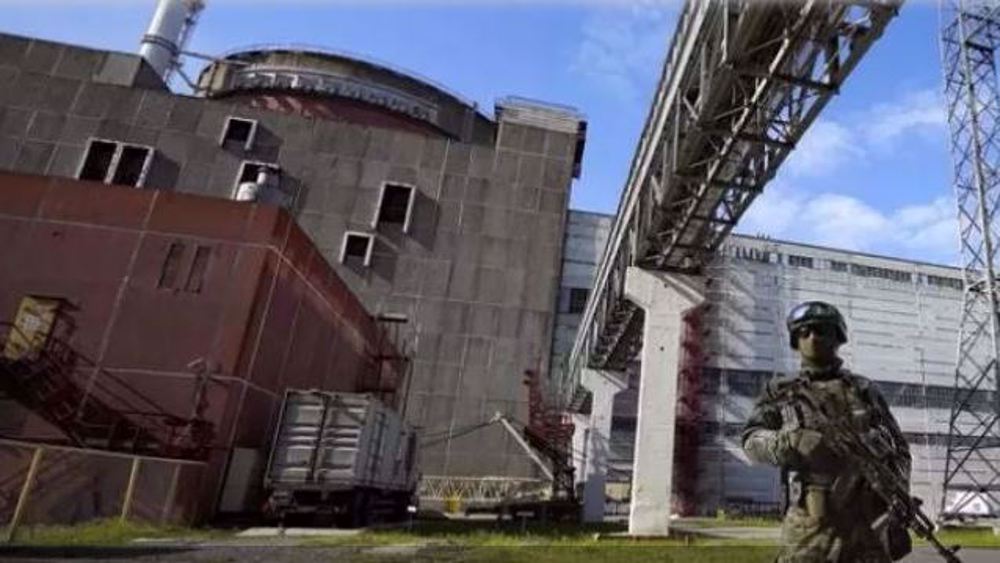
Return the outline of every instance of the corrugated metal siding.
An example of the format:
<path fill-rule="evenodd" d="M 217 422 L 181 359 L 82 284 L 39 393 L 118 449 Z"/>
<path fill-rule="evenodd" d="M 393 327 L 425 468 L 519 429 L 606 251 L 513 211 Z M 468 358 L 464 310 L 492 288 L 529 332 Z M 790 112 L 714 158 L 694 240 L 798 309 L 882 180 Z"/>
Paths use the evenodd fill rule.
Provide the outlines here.
<path fill-rule="evenodd" d="M 407 490 L 412 484 L 412 475 L 398 462 L 405 459 L 412 444 L 408 439 L 413 429 L 405 428 L 400 415 L 368 395 L 348 393 L 324 393 L 309 391 L 288 391 L 286 397 L 268 468 L 268 486 L 278 488 L 298 488 L 348 489 L 356 487 L 369 487 L 394 490 Z"/>

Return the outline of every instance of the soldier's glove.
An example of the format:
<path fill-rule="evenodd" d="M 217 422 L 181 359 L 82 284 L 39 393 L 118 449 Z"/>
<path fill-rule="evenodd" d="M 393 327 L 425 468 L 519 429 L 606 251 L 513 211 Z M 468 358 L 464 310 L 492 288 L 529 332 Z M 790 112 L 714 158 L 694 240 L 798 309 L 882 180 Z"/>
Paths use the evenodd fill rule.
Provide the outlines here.
<path fill-rule="evenodd" d="M 825 444 L 823 434 L 815 430 L 803 428 L 780 431 L 778 439 L 787 449 L 786 458 L 789 464 L 807 468 L 821 468 L 832 461 L 835 457 Z"/>

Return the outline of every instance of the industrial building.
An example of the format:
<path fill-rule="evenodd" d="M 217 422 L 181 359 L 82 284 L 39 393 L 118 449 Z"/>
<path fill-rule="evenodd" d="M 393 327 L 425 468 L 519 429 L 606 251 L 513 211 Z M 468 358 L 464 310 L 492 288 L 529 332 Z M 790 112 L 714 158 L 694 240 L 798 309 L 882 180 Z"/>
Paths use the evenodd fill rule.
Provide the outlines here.
<path fill-rule="evenodd" d="M 766 380 L 798 370 L 783 327 L 786 311 L 803 300 L 820 299 L 836 304 L 847 316 L 849 343 L 842 353 L 849 367 L 877 382 L 903 426 L 914 453 L 912 491 L 940 507 L 945 460 L 953 454 L 955 357 L 964 292 L 959 269 L 752 237 L 729 236 L 737 221 L 896 12 L 887 4 L 857 5 L 864 17 L 833 4 L 801 18 L 766 4 L 686 3 L 616 216 L 567 211 L 569 192 L 580 172 L 588 124 L 574 108 L 514 97 L 498 99 L 491 115 L 441 85 L 388 65 L 331 51 L 281 46 L 247 48 L 209 59 L 185 95 L 167 87 L 203 2 L 163 0 L 137 56 L 0 34 L 0 230 L 10 242 L 0 277 L 0 321 L 13 318 L 3 341 L 8 384 L 0 417 L 0 517 L 14 512 L 15 488 L 35 473 L 45 443 L 38 483 L 61 482 L 37 497 L 28 521 L 74 520 L 129 511 L 150 519 L 185 521 L 259 509 L 262 468 L 282 395 L 289 388 L 378 393 L 420 429 L 423 493 L 434 501 L 473 490 L 494 498 L 539 485 L 539 459 L 519 435 L 488 420 L 527 421 L 524 437 L 574 461 L 583 490 L 583 519 L 601 520 L 609 497 L 630 501 L 630 534 L 666 535 L 671 514 L 775 511 L 780 493 L 777 470 L 749 465 L 738 435 Z M 39 350 L 55 393 L 18 362 L 27 348 Z M 976 419 L 995 405 L 995 391 L 975 391 L 963 405 Z M 973 460 L 964 469 L 992 483 L 990 460 Z M 747 56 L 734 62 L 719 44 L 745 47 Z M 818 62 L 776 72 L 790 61 Z"/>
<path fill-rule="evenodd" d="M 692 366 L 682 366 L 679 387 L 678 441 L 674 451 L 675 477 L 673 510 L 689 514 L 714 514 L 718 509 L 747 513 L 776 513 L 781 495 L 779 472 L 772 467 L 752 466 L 741 448 L 740 435 L 748 415 L 768 378 L 798 373 L 798 357 L 789 347 L 784 318 L 793 306 L 806 300 L 824 300 L 837 306 L 847 319 L 849 343 L 840 351 L 847 368 L 876 382 L 909 440 L 913 459 L 911 490 L 925 501 L 929 509 L 939 506 L 953 396 L 955 352 L 962 298 L 961 271 L 957 268 L 756 237 L 733 235 L 706 271 L 708 286 L 705 303 L 697 310 L 697 331 L 686 332 L 685 347 L 697 353 Z M 613 216 L 570 211 L 562 291 L 584 301 L 606 240 Z M 617 511 L 616 499 L 628 499 L 631 482 L 637 411 L 637 376 L 632 368 L 628 386 L 615 395 L 607 467 L 608 510 Z M 558 317 L 554 350 L 566 351 L 582 309 L 567 304 Z M 587 452 L 580 441 L 574 456 L 580 476 Z M 983 392 L 975 400 L 987 413 L 993 397 Z"/>
<path fill-rule="evenodd" d="M 140 56 L 0 34 L 0 171 L 131 187 L 140 193 L 203 196 L 197 216 L 255 204 L 284 209 L 315 249 L 310 260 L 326 263 L 371 315 L 394 318 L 396 343 L 409 362 L 403 401 L 407 418 L 425 432 L 447 437 L 424 448 L 420 456 L 425 481 L 489 477 L 533 480 L 537 473 L 525 452 L 499 427 L 464 436 L 459 431 L 502 412 L 517 420 L 529 420 L 529 394 L 523 380 L 526 369 L 541 373 L 548 369 L 569 190 L 580 169 L 587 122 L 572 108 L 517 98 L 501 98 L 490 118 L 472 103 L 427 80 L 388 66 L 335 53 L 274 47 L 235 52 L 209 62 L 201 72 L 194 96 L 171 92 L 165 79 L 174 68 L 161 47 L 147 41 Z M 100 335 L 83 326 L 74 336 L 100 350 L 140 336 L 124 331 Z M 23 284 L 6 288 L 0 318 L 13 319 L 20 294 L 36 291 Z M 170 348 L 174 339 L 155 339 L 162 347 L 157 353 L 175 356 L 171 369 L 196 357 Z M 241 455 L 232 439 L 221 446 L 227 464 Z M 224 365 L 226 373 L 240 379 L 247 365 Z M 162 2 L 153 23 L 172 19 L 160 11 L 182 3 Z"/>
<path fill-rule="evenodd" d="M 152 520 L 188 522 L 222 512 L 250 512 L 260 506 L 260 477 L 286 387 L 372 393 L 393 405 L 405 371 L 390 337 L 354 296 L 291 217 L 279 208 L 156 190 L 144 190 L 77 180 L 2 172 L 0 176 L 0 228 L 6 249 L 0 258 L 0 306 L 12 323 L 3 323 L 4 350 L 0 363 L 0 436 L 0 518 L 9 519 L 37 443 L 50 446 L 36 473 L 30 519 L 37 522 L 71 521 L 117 514 L 132 460 L 139 458 L 144 466 L 133 503 L 133 513 Z"/>

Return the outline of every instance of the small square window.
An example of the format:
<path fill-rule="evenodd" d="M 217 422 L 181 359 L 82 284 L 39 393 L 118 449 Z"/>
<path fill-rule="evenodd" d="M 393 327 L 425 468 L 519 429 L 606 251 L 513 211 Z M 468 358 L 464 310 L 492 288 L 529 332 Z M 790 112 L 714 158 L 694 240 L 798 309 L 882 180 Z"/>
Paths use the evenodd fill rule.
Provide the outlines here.
<path fill-rule="evenodd" d="M 78 176 L 78 179 L 104 182 L 108 176 L 111 169 L 112 163 L 118 147 L 117 143 L 92 139 L 89 143 L 83 164 Z"/>
<path fill-rule="evenodd" d="M 141 186 L 145 178 L 152 150 L 147 147 L 128 145 L 123 145 L 119 157 L 115 171 L 111 181 L 112 184 L 136 186 Z"/>
<path fill-rule="evenodd" d="M 589 289 L 583 288 L 570 288 L 569 294 L 568 313 L 573 314 L 578 314 L 584 312 L 589 294 Z"/>
<path fill-rule="evenodd" d="M 77 179 L 96 181 L 107 183 L 139 187 L 143 185 L 152 160 L 153 151 L 151 147 L 98 139 L 91 139 L 77 175 Z"/>
<path fill-rule="evenodd" d="M 257 126 L 257 121 L 253 120 L 234 117 L 229 117 L 224 127 L 220 141 L 221 146 L 231 142 L 240 145 L 243 150 L 247 151 L 251 149 L 256 134 Z"/>
<path fill-rule="evenodd" d="M 359 264 L 366 267 L 370 265 L 374 240 L 372 235 L 363 233 L 351 232 L 346 232 L 341 251 L 340 262 L 344 264 Z"/>
<path fill-rule="evenodd" d="M 383 184 L 379 205 L 377 209 L 375 221 L 373 227 L 377 227 L 383 224 L 397 224 L 402 226 L 403 232 L 409 232 L 414 196 L 414 190 L 412 186 L 396 184 Z"/>
<path fill-rule="evenodd" d="M 233 189 L 233 198 L 238 199 L 240 185 L 247 182 L 257 182 L 260 173 L 262 169 L 267 169 L 271 174 L 271 182 L 269 187 L 277 188 L 280 181 L 278 177 L 280 173 L 280 168 L 277 164 L 255 161 L 243 161 Z"/>

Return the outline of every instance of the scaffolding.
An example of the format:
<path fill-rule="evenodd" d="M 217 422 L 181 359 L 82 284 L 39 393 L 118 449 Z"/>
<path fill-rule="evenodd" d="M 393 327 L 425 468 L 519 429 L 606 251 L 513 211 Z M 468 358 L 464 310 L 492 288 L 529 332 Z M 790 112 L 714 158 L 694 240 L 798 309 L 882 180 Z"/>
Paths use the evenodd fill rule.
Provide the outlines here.
<path fill-rule="evenodd" d="M 682 340 L 682 356 L 679 374 L 677 412 L 675 432 L 674 471 L 673 481 L 674 487 L 673 510 L 682 516 L 694 516 L 698 506 L 699 451 L 701 443 L 701 430 L 703 426 L 701 398 L 702 370 L 705 356 L 703 346 L 704 326 L 703 321 L 706 305 L 701 305 L 686 312 L 683 317 L 684 329 Z"/>
<path fill-rule="evenodd" d="M 569 420 L 569 416 L 556 406 L 548 399 L 549 395 L 537 370 L 526 370 L 524 382 L 528 389 L 529 407 L 529 419 L 523 433 L 531 446 L 539 450 L 548 457 L 552 464 L 553 480 L 553 493 L 567 497 L 573 497 L 574 480 L 572 458 L 572 439 L 574 428 Z"/>

